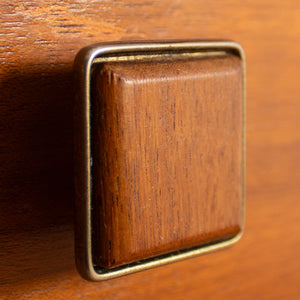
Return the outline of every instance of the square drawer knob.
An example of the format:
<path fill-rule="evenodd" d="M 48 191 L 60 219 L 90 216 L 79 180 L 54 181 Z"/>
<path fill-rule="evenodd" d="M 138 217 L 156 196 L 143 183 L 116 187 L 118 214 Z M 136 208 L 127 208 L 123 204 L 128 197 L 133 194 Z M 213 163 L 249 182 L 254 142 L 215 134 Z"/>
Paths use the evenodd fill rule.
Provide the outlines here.
<path fill-rule="evenodd" d="M 75 61 L 76 84 L 77 88 L 75 110 L 76 208 L 76 258 L 79 271 L 86 278 L 92 280 L 104 280 L 208 252 L 231 244 L 238 240 L 243 230 L 244 216 L 244 98 L 245 71 L 243 51 L 238 44 L 231 42 L 174 41 L 170 42 L 146 42 L 99 44 L 85 48 L 79 52 Z"/>

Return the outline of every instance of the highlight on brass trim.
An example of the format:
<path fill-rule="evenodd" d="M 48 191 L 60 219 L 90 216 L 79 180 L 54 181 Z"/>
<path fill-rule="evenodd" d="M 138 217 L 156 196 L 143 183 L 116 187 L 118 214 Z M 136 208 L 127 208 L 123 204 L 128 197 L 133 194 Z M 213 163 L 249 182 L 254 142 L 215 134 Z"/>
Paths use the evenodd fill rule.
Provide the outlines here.
<path fill-rule="evenodd" d="M 75 173 L 76 207 L 75 246 L 75 255 L 77 268 L 79 272 L 85 279 L 93 281 L 99 281 L 106 280 L 170 263 L 203 254 L 229 246 L 237 242 L 241 237 L 243 230 L 237 235 L 230 239 L 221 241 L 217 243 L 174 252 L 169 254 L 156 257 L 112 269 L 107 269 L 99 268 L 93 264 L 92 255 L 92 233 L 91 210 L 92 201 L 91 196 L 91 174 L 90 107 L 90 85 L 91 69 L 93 64 L 106 61 L 115 61 L 134 60 L 165 56 L 183 56 L 187 57 L 211 55 L 220 55 L 230 52 L 239 56 L 242 62 L 243 74 L 243 143 L 245 142 L 245 60 L 244 53 L 240 45 L 231 41 L 150 41 L 103 43 L 95 44 L 81 49 L 77 55 L 74 62 L 75 80 L 77 90 L 76 97 L 74 130 L 75 134 Z M 245 144 L 243 144 L 243 160 L 243 220 L 245 213 Z"/>

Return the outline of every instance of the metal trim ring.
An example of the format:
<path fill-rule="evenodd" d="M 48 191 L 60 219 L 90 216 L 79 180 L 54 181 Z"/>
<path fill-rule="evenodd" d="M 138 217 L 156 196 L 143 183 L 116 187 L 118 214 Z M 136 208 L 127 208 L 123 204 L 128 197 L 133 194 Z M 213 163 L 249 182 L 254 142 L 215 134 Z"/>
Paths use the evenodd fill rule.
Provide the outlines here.
<path fill-rule="evenodd" d="M 245 58 L 243 50 L 239 44 L 231 41 L 191 41 L 149 41 L 102 43 L 91 45 L 80 50 L 75 59 L 74 63 L 76 91 L 75 98 L 74 117 L 75 169 L 76 220 L 75 231 L 75 255 L 77 268 L 80 274 L 86 279 L 94 281 L 100 281 L 110 279 L 128 274 L 178 261 L 220 249 L 231 245 L 237 242 L 240 238 L 244 227 L 245 205 L 245 136 L 245 93 L 246 87 Z M 243 147 L 242 145 L 243 169 L 243 195 L 242 199 L 243 211 L 243 224 L 241 232 L 232 238 L 218 243 L 201 246 L 176 252 L 112 269 L 107 269 L 99 268 L 93 264 L 92 255 L 92 235 L 91 208 L 92 204 L 91 193 L 91 150 L 90 115 L 90 86 L 91 68 L 93 63 L 103 61 L 116 60 L 118 56 L 126 59 L 130 59 L 134 60 L 137 56 L 147 57 L 163 55 L 194 55 L 198 53 L 200 55 L 221 53 L 222 52 L 232 52 L 239 56 L 242 62 L 243 74 L 243 126 L 242 135 Z"/>

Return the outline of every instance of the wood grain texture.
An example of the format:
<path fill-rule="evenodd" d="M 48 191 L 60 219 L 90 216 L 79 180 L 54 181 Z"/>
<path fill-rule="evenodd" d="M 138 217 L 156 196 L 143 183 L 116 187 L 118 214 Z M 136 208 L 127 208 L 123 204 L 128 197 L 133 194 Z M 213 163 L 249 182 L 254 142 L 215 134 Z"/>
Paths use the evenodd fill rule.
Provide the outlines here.
<path fill-rule="evenodd" d="M 163 0 L 150 2 L 143 0 L 105 1 L 30 1 L 22 2 L 13 0 L 0 2 L 1 19 L 0 40 L 0 139 L 1 143 L 0 152 L 0 297 L 4 299 L 109 299 L 200 299 L 298 299 L 300 292 L 299 280 L 300 258 L 300 221 L 299 183 L 300 173 L 300 104 L 299 70 L 300 60 L 300 3 L 293 0 L 282 1 L 274 0 L 243 2 L 235 0 L 221 1 Z M 245 233 L 240 242 L 230 249 L 174 264 L 101 283 L 91 283 L 81 279 L 75 268 L 73 249 L 73 228 L 72 105 L 72 66 L 75 55 L 80 48 L 94 42 L 137 39 L 165 39 L 170 38 L 232 39 L 240 43 L 245 50 L 247 66 L 247 192 Z"/>
<path fill-rule="evenodd" d="M 91 98 L 92 123 L 92 189 L 94 262 L 99 266 L 110 268 L 174 251 L 215 242 L 233 237 L 241 231 L 243 222 L 242 187 L 243 180 L 242 137 L 242 70 L 240 58 L 231 54 L 214 57 L 195 59 L 166 58 L 141 61 L 109 63 L 101 64 L 95 72 L 95 96 Z"/>

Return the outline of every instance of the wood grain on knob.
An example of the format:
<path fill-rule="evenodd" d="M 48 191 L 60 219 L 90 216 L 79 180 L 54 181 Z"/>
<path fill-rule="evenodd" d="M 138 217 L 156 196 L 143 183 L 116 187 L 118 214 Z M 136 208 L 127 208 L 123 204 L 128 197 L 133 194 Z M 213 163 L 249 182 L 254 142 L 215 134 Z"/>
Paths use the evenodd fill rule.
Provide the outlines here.
<path fill-rule="evenodd" d="M 110 268 L 166 253 L 199 245 L 211 243 L 232 237 L 241 231 L 242 223 L 242 71 L 240 58 L 231 54 L 224 54 L 219 56 L 183 59 L 160 59 L 131 62 L 110 62 L 102 64 L 94 70 L 94 76 L 92 102 L 92 153 L 93 227 L 93 250 L 94 262 L 99 266 Z"/>

